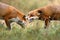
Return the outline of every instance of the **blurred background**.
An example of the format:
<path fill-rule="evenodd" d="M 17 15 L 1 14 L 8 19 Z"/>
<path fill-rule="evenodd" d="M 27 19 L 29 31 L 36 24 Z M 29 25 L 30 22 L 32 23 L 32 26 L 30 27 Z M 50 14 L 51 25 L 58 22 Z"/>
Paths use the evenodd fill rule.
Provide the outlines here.
<path fill-rule="evenodd" d="M 30 11 L 40 7 L 44 6 L 48 4 L 53 3 L 55 4 L 60 2 L 60 0 L 0 0 L 0 2 L 2 2 L 10 5 L 15 7 L 19 10 L 25 13 L 26 14 Z"/>

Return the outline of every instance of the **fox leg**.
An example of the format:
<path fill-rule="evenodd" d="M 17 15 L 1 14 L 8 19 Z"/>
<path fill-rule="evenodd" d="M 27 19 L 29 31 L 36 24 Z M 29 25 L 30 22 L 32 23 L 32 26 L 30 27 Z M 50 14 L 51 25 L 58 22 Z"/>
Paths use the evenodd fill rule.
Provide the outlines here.
<path fill-rule="evenodd" d="M 9 30 L 11 30 L 10 21 L 9 23 L 9 18 L 5 17 L 4 20 L 5 18 L 5 22 Z"/>
<path fill-rule="evenodd" d="M 50 21 L 51 20 L 47 19 L 45 21 L 45 27 L 43 28 L 47 28 L 49 25 Z"/>

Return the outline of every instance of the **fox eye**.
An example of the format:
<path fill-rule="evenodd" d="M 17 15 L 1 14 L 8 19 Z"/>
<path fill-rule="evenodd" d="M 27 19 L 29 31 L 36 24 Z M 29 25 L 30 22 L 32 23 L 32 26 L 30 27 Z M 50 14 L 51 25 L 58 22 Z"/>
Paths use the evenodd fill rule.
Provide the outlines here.
<path fill-rule="evenodd" d="M 38 13 L 42 13 L 42 11 L 38 10 Z"/>
<path fill-rule="evenodd" d="M 35 15 L 31 15 L 29 16 L 33 16 Z"/>

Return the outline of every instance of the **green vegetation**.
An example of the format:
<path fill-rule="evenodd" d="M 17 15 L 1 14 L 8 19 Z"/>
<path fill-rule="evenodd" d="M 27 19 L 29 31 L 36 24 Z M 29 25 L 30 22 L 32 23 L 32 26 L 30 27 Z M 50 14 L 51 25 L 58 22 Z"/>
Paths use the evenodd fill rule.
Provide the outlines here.
<path fill-rule="evenodd" d="M 49 29 L 44 29 L 44 24 L 43 26 L 44 22 L 42 21 L 35 21 L 33 22 L 27 25 L 29 26 L 25 27 L 25 28 L 26 29 L 22 28 L 16 24 L 12 25 L 12 30 L 6 30 L 6 27 L 2 26 L 2 28 L 0 24 L 0 40 L 60 40 L 60 25 L 59 25 L 57 21 L 57 23 L 53 22 L 50 23 L 50 27 L 47 28 Z"/>
<path fill-rule="evenodd" d="M 25 29 L 20 27 L 20 26 L 14 23 L 13 24 L 15 25 L 12 25 L 12 30 L 6 30 L 6 26 L 3 26 L 1 23 L 0 26 L 0 40 L 60 40 L 60 23 L 58 22 L 51 22 L 49 27 L 47 28 L 49 29 L 44 29 L 44 21 L 36 21 L 35 19 L 35 21 L 29 24 L 25 27 Z M 15 7 L 19 10 L 26 14 L 27 15 L 29 11 L 33 10 L 40 7 L 47 5 L 49 2 L 48 0 L 0 0 L 2 2 L 6 3 Z"/>

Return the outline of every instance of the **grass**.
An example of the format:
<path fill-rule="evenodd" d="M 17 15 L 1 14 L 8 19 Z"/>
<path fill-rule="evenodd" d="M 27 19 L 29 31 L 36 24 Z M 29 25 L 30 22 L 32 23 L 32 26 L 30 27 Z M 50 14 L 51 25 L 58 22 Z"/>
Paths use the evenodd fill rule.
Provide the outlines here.
<path fill-rule="evenodd" d="M 60 40 L 60 25 L 57 25 L 53 24 L 53 22 L 51 22 L 50 27 L 48 29 L 44 29 L 44 24 L 43 26 L 44 22 L 42 21 L 35 21 L 31 23 L 26 27 L 25 28 L 25 29 L 20 27 L 17 25 L 12 25 L 12 30 L 8 31 L 10 30 L 6 30 L 6 27 L 2 27 L 4 26 L 1 27 L 0 25 L 0 40 Z M 42 22 L 40 23 L 39 23 L 38 22 Z M 37 23 L 39 24 L 37 25 Z M 54 25 L 54 27 L 52 26 Z M 39 25 L 40 24 L 40 27 Z"/>

